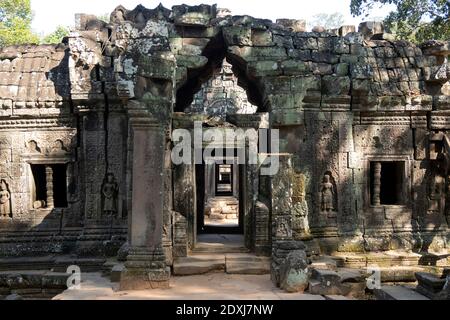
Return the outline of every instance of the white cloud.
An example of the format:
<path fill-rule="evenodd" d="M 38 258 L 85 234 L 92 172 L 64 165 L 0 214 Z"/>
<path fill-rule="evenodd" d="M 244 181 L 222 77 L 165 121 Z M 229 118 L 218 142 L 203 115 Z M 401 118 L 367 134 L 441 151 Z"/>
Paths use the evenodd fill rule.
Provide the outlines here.
<path fill-rule="evenodd" d="M 100 15 L 112 12 L 119 4 L 131 10 L 141 3 L 148 8 L 155 8 L 160 2 L 166 7 L 170 9 L 173 5 L 184 3 L 194 5 L 201 3 L 209 4 L 213 4 L 217 3 L 219 7 L 230 9 L 234 15 L 238 15 L 247 14 L 259 18 L 263 18 L 275 20 L 279 18 L 305 19 L 310 20 L 313 15 L 320 13 L 329 13 L 340 12 L 345 15 L 346 20 L 346 24 L 353 24 L 357 25 L 361 19 L 352 17 L 349 8 L 350 0 L 316 0 L 312 1 L 294 0 L 278 0 L 274 1 L 254 0 L 161 0 L 154 1 L 138 0 L 76 0 L 66 1 L 44 0 L 32 0 L 31 2 L 34 15 L 33 30 L 41 34 L 51 33 L 58 25 L 74 26 L 74 13 L 86 13 Z M 385 6 L 384 8 L 373 11 L 373 16 L 385 16 L 389 10 Z"/>

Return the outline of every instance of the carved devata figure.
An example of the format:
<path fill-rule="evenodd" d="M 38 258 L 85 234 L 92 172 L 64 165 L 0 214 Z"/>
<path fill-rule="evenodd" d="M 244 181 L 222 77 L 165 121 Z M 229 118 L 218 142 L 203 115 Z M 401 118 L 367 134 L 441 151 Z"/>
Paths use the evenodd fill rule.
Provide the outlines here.
<path fill-rule="evenodd" d="M 281 239 L 291 238 L 292 236 L 292 230 L 291 226 L 292 220 L 291 222 L 290 217 L 277 217 L 276 220 L 276 235 L 275 233 L 276 238 Z"/>
<path fill-rule="evenodd" d="M 51 153 L 58 154 L 63 154 L 67 153 L 67 151 L 62 140 L 56 140 L 52 146 L 50 150 Z"/>
<path fill-rule="evenodd" d="M 114 174 L 108 173 L 102 187 L 103 203 L 103 211 L 104 215 L 111 216 L 115 216 L 117 213 L 117 197 L 119 189 L 117 182 L 115 180 Z"/>
<path fill-rule="evenodd" d="M 6 218 L 10 217 L 11 213 L 10 204 L 10 200 L 11 196 L 9 191 L 8 186 L 5 180 L 1 180 L 0 183 L 0 214 L 1 218 Z"/>
<path fill-rule="evenodd" d="M 325 213 L 330 213 L 334 211 L 335 211 L 334 202 L 335 204 L 335 190 L 334 185 L 332 182 L 331 175 L 327 173 L 327 174 L 324 175 L 323 180 L 320 191 L 321 193 L 321 211 Z"/>
<path fill-rule="evenodd" d="M 433 166 L 432 171 L 429 177 L 428 190 L 428 212 L 442 212 L 444 192 L 445 192 L 445 179 L 437 166 Z"/>

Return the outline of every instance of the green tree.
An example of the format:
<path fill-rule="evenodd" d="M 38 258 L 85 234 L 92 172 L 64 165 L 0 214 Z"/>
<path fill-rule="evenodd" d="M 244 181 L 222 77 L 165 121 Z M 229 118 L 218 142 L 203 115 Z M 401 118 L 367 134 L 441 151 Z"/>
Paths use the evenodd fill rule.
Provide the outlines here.
<path fill-rule="evenodd" d="M 311 21 L 308 24 L 310 28 L 312 28 L 316 26 L 321 26 L 327 29 L 335 29 L 341 27 L 344 23 L 345 22 L 344 15 L 340 13 L 336 12 L 337 13 L 329 14 L 323 13 L 317 14 L 313 16 Z"/>
<path fill-rule="evenodd" d="M 110 21 L 110 14 L 108 13 L 104 13 L 106 14 L 98 15 L 97 17 L 98 19 L 107 23 L 111 22 Z"/>
<path fill-rule="evenodd" d="M 64 37 L 68 36 L 69 32 L 69 28 L 64 26 L 58 26 L 55 31 L 50 34 L 46 35 L 42 40 L 41 43 L 50 44 L 57 44 L 61 42 Z"/>
<path fill-rule="evenodd" d="M 39 37 L 31 31 L 31 24 L 33 16 L 32 14 L 30 0 L 0 0 L 0 47 L 17 44 L 34 43 L 39 43 Z"/>
<path fill-rule="evenodd" d="M 350 8 L 353 16 L 368 16 L 372 8 L 376 5 L 393 5 L 396 7 L 395 11 L 390 12 L 384 21 L 385 25 L 389 32 L 396 34 L 399 39 L 403 39 L 418 43 L 431 39 L 440 40 L 450 40 L 450 1 L 446 0 L 351 0 Z"/>

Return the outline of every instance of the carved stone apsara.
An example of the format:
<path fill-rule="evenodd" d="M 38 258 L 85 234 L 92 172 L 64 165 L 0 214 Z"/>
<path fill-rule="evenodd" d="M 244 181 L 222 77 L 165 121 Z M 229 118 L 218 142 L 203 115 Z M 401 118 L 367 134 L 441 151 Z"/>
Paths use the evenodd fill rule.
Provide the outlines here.
<path fill-rule="evenodd" d="M 11 195 L 9 190 L 8 185 L 5 180 L 1 180 L 0 183 L 0 217 L 3 218 L 7 218 L 11 217 Z"/>
<path fill-rule="evenodd" d="M 324 175 L 320 190 L 321 196 L 321 212 L 324 213 L 331 213 L 335 211 L 335 206 L 336 192 L 334 184 L 332 181 L 332 176 L 328 173 Z"/>
<path fill-rule="evenodd" d="M 117 182 L 116 182 L 114 174 L 108 173 L 106 177 L 102 187 L 103 207 L 103 214 L 106 216 L 116 216 L 118 211 L 117 200 L 118 193 L 119 189 Z"/>

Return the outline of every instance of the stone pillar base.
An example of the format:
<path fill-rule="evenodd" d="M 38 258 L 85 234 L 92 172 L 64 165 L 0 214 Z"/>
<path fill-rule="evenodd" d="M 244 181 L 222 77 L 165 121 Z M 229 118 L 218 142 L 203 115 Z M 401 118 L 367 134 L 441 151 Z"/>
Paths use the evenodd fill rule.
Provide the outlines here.
<path fill-rule="evenodd" d="M 121 274 L 120 291 L 137 290 L 160 289 L 170 289 L 170 270 L 160 271 L 157 272 L 152 270 L 132 270 L 124 269 Z"/>
<path fill-rule="evenodd" d="M 170 272 L 170 268 L 166 266 L 164 254 L 161 248 L 151 251 L 146 248 L 131 248 L 125 264 L 125 269 L 121 272 L 120 291 L 133 290 L 162 289 L 169 289 Z"/>

